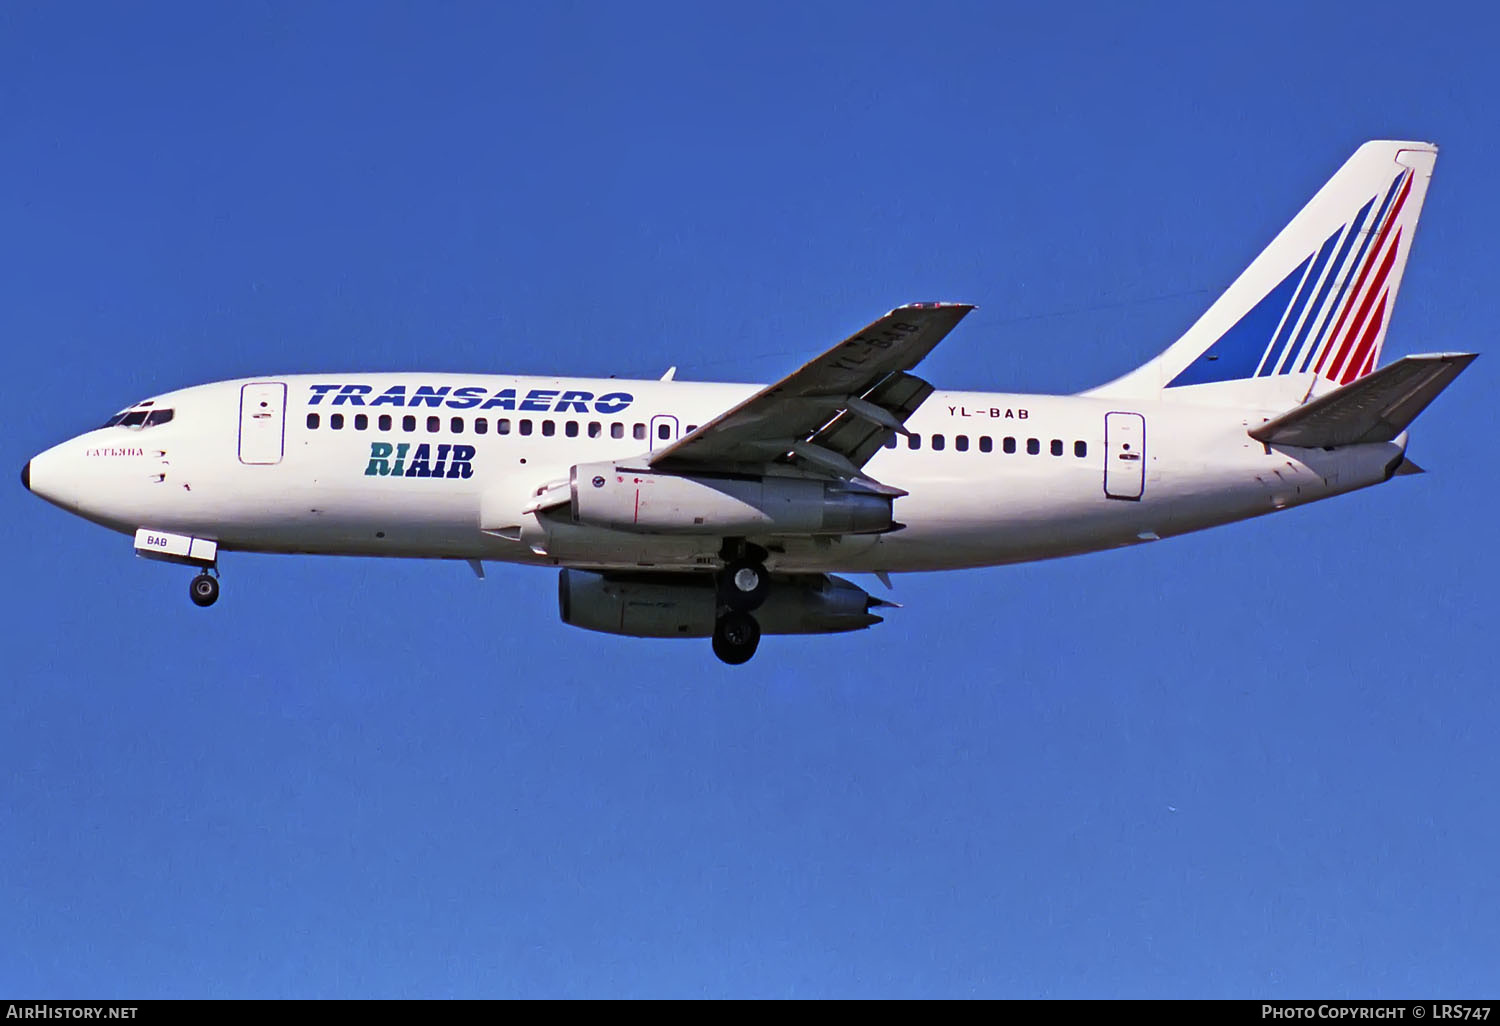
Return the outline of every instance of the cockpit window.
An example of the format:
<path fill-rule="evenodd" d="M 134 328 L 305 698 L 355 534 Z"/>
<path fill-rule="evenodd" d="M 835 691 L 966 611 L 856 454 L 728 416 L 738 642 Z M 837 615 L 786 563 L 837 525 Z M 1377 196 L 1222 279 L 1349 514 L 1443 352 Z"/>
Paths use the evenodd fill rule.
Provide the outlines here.
<path fill-rule="evenodd" d="M 122 426 L 127 427 L 153 427 L 173 420 L 174 410 L 169 408 L 151 409 L 149 402 L 116 414 L 107 421 L 104 427 Z"/>

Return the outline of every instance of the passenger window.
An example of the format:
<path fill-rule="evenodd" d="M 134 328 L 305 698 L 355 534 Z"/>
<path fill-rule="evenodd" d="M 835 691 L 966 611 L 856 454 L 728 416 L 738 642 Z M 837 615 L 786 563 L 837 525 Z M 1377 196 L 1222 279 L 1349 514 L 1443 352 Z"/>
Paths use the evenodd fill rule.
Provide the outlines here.
<path fill-rule="evenodd" d="M 1059 457 L 1064 454 L 1064 442 L 1060 439 L 1052 439 L 1050 446 L 1050 451 L 1053 456 Z"/>
<path fill-rule="evenodd" d="M 329 423 L 330 428 L 334 430 L 341 430 L 344 426 L 344 416 L 340 413 L 330 414 Z"/>
<path fill-rule="evenodd" d="M 967 451 L 969 448 L 969 438 L 965 435 L 960 435 L 955 437 L 955 449 L 958 451 Z"/>
<path fill-rule="evenodd" d="M 931 435 L 931 448 L 939 452 L 945 448 L 945 435 L 938 433 Z"/>
<path fill-rule="evenodd" d="M 450 420 L 450 428 L 451 432 L 456 434 L 464 432 L 464 420 L 460 417 L 452 417 Z"/>
<path fill-rule="evenodd" d="M 624 438 L 624 425 L 620 422 L 613 422 L 610 427 L 610 437 L 616 439 Z"/>
<path fill-rule="evenodd" d="M 993 442 L 990 436 L 981 436 L 979 440 L 979 450 L 984 453 L 992 452 L 993 448 Z"/>
<path fill-rule="evenodd" d="M 393 421 L 391 416 L 387 414 L 381 414 L 378 420 L 378 426 L 380 431 L 387 431 L 391 430 Z"/>
<path fill-rule="evenodd" d="M 1087 445 L 1085 441 L 1079 440 L 1074 442 L 1074 456 L 1080 458 L 1085 458 L 1087 455 Z"/>
<path fill-rule="evenodd" d="M 416 430 L 416 417 L 412 415 L 404 415 L 402 421 L 402 429 L 406 432 L 412 432 Z"/>
<path fill-rule="evenodd" d="M 474 422 L 474 432 L 481 435 L 486 434 L 488 430 L 488 420 L 484 417 L 477 417 Z"/>
<path fill-rule="evenodd" d="M 507 418 L 499 418 L 496 422 L 496 433 L 500 435 L 509 435 L 511 432 L 511 421 Z"/>
<path fill-rule="evenodd" d="M 686 429 L 686 433 L 689 434 L 697 430 L 698 425 L 688 425 Z"/>
<path fill-rule="evenodd" d="M 555 422 L 549 419 L 541 421 L 541 432 L 543 436 L 550 437 L 555 434 Z"/>
<path fill-rule="evenodd" d="M 308 413 L 306 420 L 306 425 L 308 429 L 318 429 L 320 419 L 319 414 L 315 413 Z"/>
<path fill-rule="evenodd" d="M 519 434 L 523 436 L 528 436 L 532 434 L 533 425 L 531 419 L 521 419 L 518 423 Z"/>
<path fill-rule="evenodd" d="M 1014 454 L 1017 450 L 1017 443 L 1014 437 L 1008 436 L 1003 439 L 1003 452 L 1007 454 Z"/>
<path fill-rule="evenodd" d="M 368 428 L 368 415 L 360 413 L 356 415 L 354 421 L 354 426 L 356 430 L 363 431 Z"/>
<path fill-rule="evenodd" d="M 426 420 L 426 429 L 428 433 L 436 433 L 440 431 L 441 427 L 441 418 L 437 416 L 429 416 Z"/>
<path fill-rule="evenodd" d="M 643 441 L 646 437 L 646 426 L 641 423 L 636 423 L 633 427 L 632 434 L 634 439 Z"/>
<path fill-rule="evenodd" d="M 588 424 L 588 437 L 593 438 L 600 437 L 602 430 L 602 426 L 600 422 L 595 421 Z"/>
<path fill-rule="evenodd" d="M 1026 450 L 1029 455 L 1036 455 L 1040 453 L 1040 441 L 1034 437 L 1027 440 Z"/>
<path fill-rule="evenodd" d="M 913 433 L 907 436 L 908 447 L 910 451 L 920 449 L 921 443 L 921 434 Z"/>
<path fill-rule="evenodd" d="M 660 440 L 669 440 L 671 436 L 671 429 L 669 424 L 664 422 L 658 426 L 658 436 Z"/>
<path fill-rule="evenodd" d="M 579 423 L 571 420 L 565 423 L 565 435 L 568 437 L 577 437 L 579 432 Z"/>
<path fill-rule="evenodd" d="M 884 448 L 893 449 L 897 448 L 897 435 L 893 432 L 887 439 L 884 444 Z"/>

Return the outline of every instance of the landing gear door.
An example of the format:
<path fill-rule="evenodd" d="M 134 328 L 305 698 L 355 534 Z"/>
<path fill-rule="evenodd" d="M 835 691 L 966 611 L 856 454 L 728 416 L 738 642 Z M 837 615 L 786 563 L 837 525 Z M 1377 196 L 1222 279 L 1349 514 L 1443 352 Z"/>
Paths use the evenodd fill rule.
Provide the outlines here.
<path fill-rule="evenodd" d="M 1106 414 L 1105 435 L 1106 464 L 1104 478 L 1104 490 L 1108 499 L 1139 500 L 1143 497 L 1145 466 L 1145 424 L 1143 415 L 1126 412 L 1111 412 Z"/>
<path fill-rule="evenodd" d="M 239 458 L 241 463 L 253 465 L 269 465 L 279 463 L 283 454 L 285 424 L 286 384 L 279 382 L 256 382 L 242 386 L 239 434 Z"/>

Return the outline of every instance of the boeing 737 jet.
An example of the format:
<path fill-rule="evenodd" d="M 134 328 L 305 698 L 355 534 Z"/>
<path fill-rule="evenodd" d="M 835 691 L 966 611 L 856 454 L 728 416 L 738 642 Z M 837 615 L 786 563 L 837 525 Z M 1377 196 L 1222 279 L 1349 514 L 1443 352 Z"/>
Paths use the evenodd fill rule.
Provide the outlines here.
<path fill-rule="evenodd" d="M 941 391 L 913 371 L 972 308 L 962 303 L 917 303 L 897 308 L 772 385 L 684 382 L 417 373 L 276 375 L 208 384 L 150 397 L 31 459 L 21 474 L 28 489 L 69 512 L 132 536 L 137 555 L 198 567 L 189 594 L 202 607 L 219 597 L 218 558 L 225 551 L 463 559 L 482 577 L 485 560 L 558 568 L 560 619 L 577 627 L 640 638 L 711 637 L 714 652 L 728 664 L 751 659 L 763 634 L 836 633 L 871 627 L 888 603 L 840 576 L 946 570 L 1039 560 L 1148 542 L 1297 506 L 1419 471 L 1406 456 L 1408 425 L 1475 357 L 1464 352 L 1408 356 L 1381 367 L 1382 346 L 1438 151 L 1428 142 L 1366 142 L 1177 343 L 1126 376 L 1074 396 Z"/>

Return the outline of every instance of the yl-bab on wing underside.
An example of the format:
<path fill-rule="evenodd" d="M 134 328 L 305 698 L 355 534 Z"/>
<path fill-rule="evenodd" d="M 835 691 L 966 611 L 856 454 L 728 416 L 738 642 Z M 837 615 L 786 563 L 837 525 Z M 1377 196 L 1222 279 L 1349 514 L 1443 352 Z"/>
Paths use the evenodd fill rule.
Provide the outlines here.
<path fill-rule="evenodd" d="M 904 422 L 934 390 L 929 383 L 909 373 L 974 307 L 968 304 L 925 303 L 900 306 L 787 376 L 652 456 L 649 465 L 655 470 L 761 474 L 801 470 L 810 476 L 857 481 L 879 488 L 861 469 L 894 431 L 904 433 Z"/>

